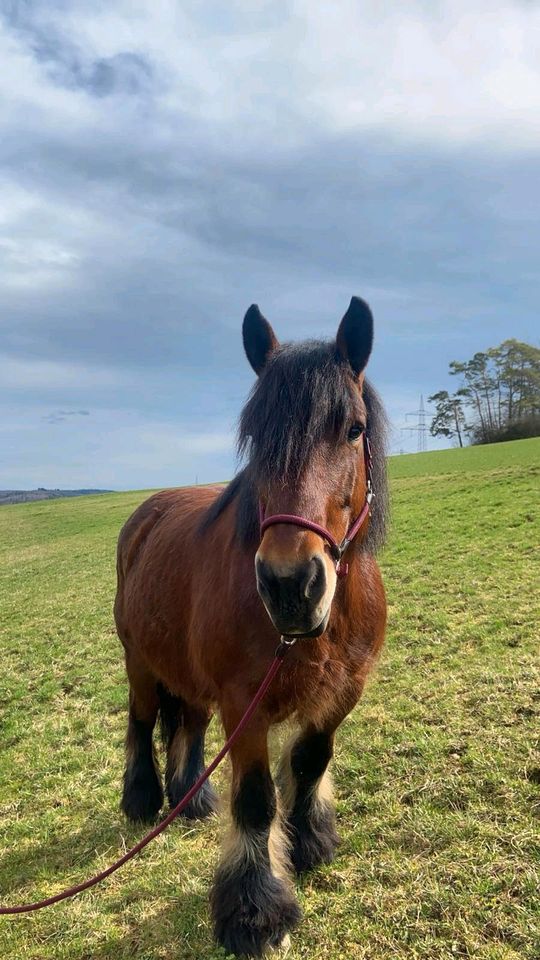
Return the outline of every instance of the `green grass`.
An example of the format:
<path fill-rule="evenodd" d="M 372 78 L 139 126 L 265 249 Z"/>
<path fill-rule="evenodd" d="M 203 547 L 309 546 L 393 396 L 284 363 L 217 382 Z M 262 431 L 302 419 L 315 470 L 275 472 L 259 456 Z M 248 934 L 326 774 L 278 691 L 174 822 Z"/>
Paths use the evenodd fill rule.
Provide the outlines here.
<path fill-rule="evenodd" d="M 536 595 L 539 581 L 537 513 L 540 464 L 540 439 L 392 459 L 393 529 L 382 561 L 390 608 L 388 644 L 361 703 L 341 728 L 334 768 L 342 843 L 335 863 L 303 879 L 297 888 L 305 916 L 287 959 L 430 960 L 457 957 L 502 960 L 540 957 L 540 766 L 539 745 L 540 689 Z M 123 521 L 144 496 L 139 492 L 4 507 L 0 512 L 0 738 L 0 901 L 13 902 L 49 895 L 105 866 L 143 833 L 125 823 L 118 810 L 125 726 L 126 690 L 121 652 L 112 624 L 115 539 Z M 214 822 L 189 828 L 177 823 L 138 858 L 96 889 L 46 911 L 21 918 L 0 918 L 0 957 L 11 960 L 184 960 L 225 957 L 211 941 L 206 894 L 219 852 L 220 827 Z M 209 755 L 222 740 L 217 723 L 209 741 Z M 225 792 L 227 771 L 216 780 Z"/>

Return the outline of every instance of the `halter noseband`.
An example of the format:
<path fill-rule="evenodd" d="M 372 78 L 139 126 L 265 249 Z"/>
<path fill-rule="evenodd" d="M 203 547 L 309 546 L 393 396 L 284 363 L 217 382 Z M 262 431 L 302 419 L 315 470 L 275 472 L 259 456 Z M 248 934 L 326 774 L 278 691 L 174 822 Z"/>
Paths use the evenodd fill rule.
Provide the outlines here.
<path fill-rule="evenodd" d="M 342 578 L 348 574 L 348 563 L 342 563 L 342 558 L 349 545 L 358 533 L 370 512 L 370 508 L 374 493 L 372 483 L 372 454 L 371 445 L 366 432 L 364 430 L 363 437 L 364 460 L 366 475 L 366 495 L 364 504 L 361 511 L 348 529 L 343 540 L 339 543 L 328 530 L 315 522 L 296 515 L 288 514 L 276 514 L 266 518 L 263 504 L 259 504 L 260 518 L 260 533 L 261 537 L 269 527 L 278 524 L 290 524 L 309 530 L 315 533 L 328 543 L 330 551 L 336 565 L 336 574 Z"/>

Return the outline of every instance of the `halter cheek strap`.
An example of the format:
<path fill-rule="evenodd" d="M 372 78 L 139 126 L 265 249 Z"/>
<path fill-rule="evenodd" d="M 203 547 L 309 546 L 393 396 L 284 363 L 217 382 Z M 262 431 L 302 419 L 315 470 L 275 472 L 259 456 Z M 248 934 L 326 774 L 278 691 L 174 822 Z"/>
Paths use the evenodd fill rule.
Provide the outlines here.
<path fill-rule="evenodd" d="M 372 483 L 372 454 L 371 445 L 366 432 L 363 432 L 363 440 L 364 460 L 366 475 L 366 495 L 364 504 L 361 511 L 348 529 L 342 541 L 338 542 L 328 530 L 314 521 L 292 514 L 276 514 L 266 518 L 263 504 L 259 504 L 261 538 L 269 527 L 278 524 L 288 524 L 297 526 L 315 533 L 328 543 L 330 551 L 336 565 L 336 574 L 342 578 L 348 574 L 348 564 L 342 562 L 342 558 L 349 545 L 359 532 L 370 512 L 371 503 L 374 495 Z"/>

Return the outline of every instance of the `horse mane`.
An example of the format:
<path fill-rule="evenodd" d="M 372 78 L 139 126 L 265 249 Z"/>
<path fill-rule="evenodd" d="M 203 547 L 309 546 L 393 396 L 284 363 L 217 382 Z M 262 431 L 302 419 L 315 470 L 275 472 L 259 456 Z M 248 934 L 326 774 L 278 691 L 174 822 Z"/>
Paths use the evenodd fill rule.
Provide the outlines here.
<path fill-rule="evenodd" d="M 238 452 L 247 462 L 205 513 L 200 530 L 207 530 L 231 503 L 236 502 L 236 533 L 243 546 L 251 547 L 259 541 L 259 519 L 255 477 L 277 482 L 294 482 L 316 445 L 329 430 L 339 434 L 354 414 L 354 392 L 351 388 L 351 373 L 348 364 L 336 358 L 335 343 L 320 341 L 310 341 L 302 344 L 285 344 L 274 352 L 254 386 L 240 417 L 238 435 Z M 364 380 L 363 397 L 367 413 L 367 430 L 373 453 L 373 485 L 375 493 L 368 534 L 360 544 L 360 550 L 375 554 L 384 544 L 388 519 L 388 485 L 386 467 L 387 419 L 379 396 L 369 381 Z"/>

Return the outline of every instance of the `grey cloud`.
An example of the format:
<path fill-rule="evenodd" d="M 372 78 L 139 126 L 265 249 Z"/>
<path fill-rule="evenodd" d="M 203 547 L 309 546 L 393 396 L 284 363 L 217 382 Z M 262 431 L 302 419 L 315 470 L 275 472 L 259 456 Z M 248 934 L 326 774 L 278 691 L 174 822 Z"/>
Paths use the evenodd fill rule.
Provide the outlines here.
<path fill-rule="evenodd" d="M 4 15 L 5 22 L 25 41 L 36 60 L 44 64 L 51 80 L 58 85 L 73 89 L 81 89 L 100 99 L 115 94 L 132 96 L 141 95 L 152 90 L 154 72 L 148 59 L 139 52 L 124 51 L 109 57 L 92 58 L 87 51 L 65 36 L 48 16 L 43 17 L 44 10 L 34 4 L 14 2 L 10 5 Z M 54 5 L 47 4 L 48 12 L 54 11 Z"/>
<path fill-rule="evenodd" d="M 65 421 L 66 417 L 52 413 L 42 417 L 42 420 L 48 423 L 53 424 L 59 423 Z"/>
<path fill-rule="evenodd" d="M 90 416 L 90 411 L 86 410 L 57 410 L 59 411 L 54 411 L 40 418 L 44 421 L 53 424 L 65 421 L 68 418 L 81 416 L 85 417 Z"/>
<path fill-rule="evenodd" d="M 52 212 L 56 203 L 70 206 L 70 221 L 85 220 L 83 242 L 73 241 L 76 228 L 56 219 L 53 225 L 61 244 L 74 245 L 78 259 L 63 290 L 52 291 L 46 303 L 33 303 L 19 293 L 5 298 L 6 309 L 17 319 L 18 333 L 8 330 L 7 349 L 43 355 L 131 365 L 166 364 L 204 367 L 203 341 L 208 354 L 220 353 L 225 361 L 234 362 L 219 320 L 237 317 L 251 300 L 267 296 L 272 304 L 276 290 L 297 283 L 306 290 L 330 281 L 350 290 L 407 288 L 410 296 L 402 311 L 422 323 L 444 298 L 457 320 L 485 308 L 486 295 L 501 301 L 516 294 L 524 304 L 538 292 L 531 245 L 496 207 L 502 196 L 513 210 L 525 210 L 536 183 L 536 158 L 477 152 L 450 153 L 356 132 L 345 137 L 306 128 L 302 143 L 286 151 L 269 141 L 267 151 L 240 144 L 241 128 L 233 123 L 220 140 L 212 129 L 179 112 L 172 116 L 156 102 L 154 111 L 126 115 L 119 109 L 113 125 L 105 108 L 101 130 L 63 128 L 22 116 L 4 135 L 4 150 L 12 177 L 29 190 L 37 190 Z M 36 7 L 27 4 L 26 29 L 36 29 Z M 49 43 L 57 57 L 68 42 L 57 37 Z M 313 307 L 318 318 L 322 307 L 313 294 Z M 34 217 L 28 230 L 37 230 Z M 529 228 L 538 237 L 538 224 Z"/>
<path fill-rule="evenodd" d="M 67 146 L 34 144 L 29 136 L 25 144 L 28 156 L 40 150 L 39 190 L 51 206 L 69 196 L 76 212 L 94 211 L 96 224 L 89 223 L 69 284 L 52 291 L 47 300 L 32 304 L 17 290 L 15 296 L 4 293 L 6 310 L 17 322 L 7 329 L 6 346 L 10 351 L 123 365 L 162 364 L 203 368 L 212 354 L 234 364 L 238 344 L 230 344 L 223 332 L 254 298 L 273 302 L 275 291 L 296 283 L 306 289 L 331 281 L 350 293 L 375 288 L 407 288 L 410 300 L 401 306 L 402 316 L 417 323 L 430 322 L 444 297 L 444 311 L 458 321 L 479 310 L 488 290 L 501 301 L 510 294 L 527 301 L 536 290 L 532 246 L 523 242 L 518 230 L 500 219 L 492 203 L 501 195 L 525 208 L 537 174 L 533 162 L 521 157 L 511 163 L 485 157 L 448 158 L 393 148 L 385 142 L 356 137 L 318 139 L 306 150 L 287 158 L 245 156 L 242 162 L 204 144 L 192 145 L 179 170 L 174 147 L 164 152 L 158 144 L 142 152 L 125 137 L 119 160 L 115 142 Z M 19 167 L 18 179 L 29 188 L 36 178 L 33 164 L 29 175 Z M 319 318 L 324 307 L 313 298 L 312 309 Z M 62 242 L 63 224 L 58 223 L 58 238 Z"/>
<path fill-rule="evenodd" d="M 76 78 L 77 82 L 99 97 L 103 97 L 119 92 L 130 95 L 140 94 L 149 89 L 153 74 L 150 63 L 138 53 L 125 52 L 106 59 L 102 58 L 93 62 L 88 70 L 81 70 Z"/>

